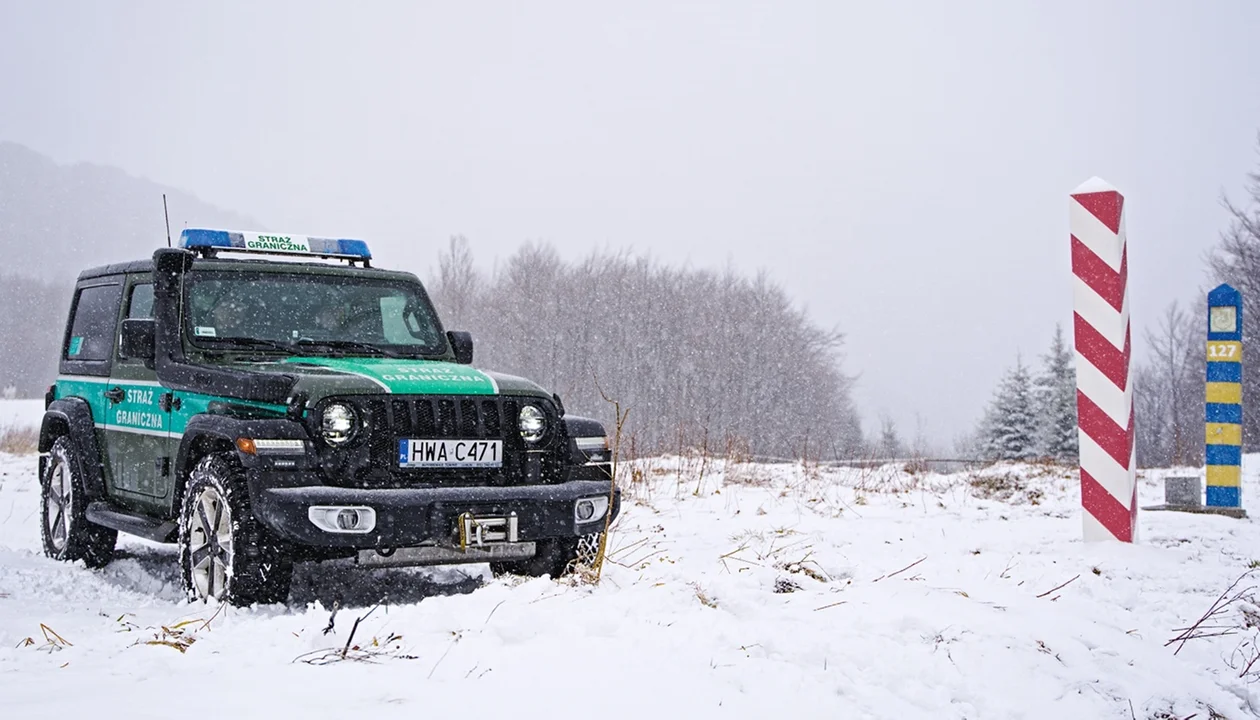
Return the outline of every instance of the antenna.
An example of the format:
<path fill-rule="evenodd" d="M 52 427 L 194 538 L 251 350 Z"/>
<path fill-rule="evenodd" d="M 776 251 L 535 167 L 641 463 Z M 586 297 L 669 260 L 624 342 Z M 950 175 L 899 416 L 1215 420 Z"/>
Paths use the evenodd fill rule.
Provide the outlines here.
<path fill-rule="evenodd" d="M 169 213 L 167 209 L 166 193 L 162 194 L 166 228 L 166 232 L 168 244 L 168 248 L 171 247 L 171 241 L 169 219 Z"/>

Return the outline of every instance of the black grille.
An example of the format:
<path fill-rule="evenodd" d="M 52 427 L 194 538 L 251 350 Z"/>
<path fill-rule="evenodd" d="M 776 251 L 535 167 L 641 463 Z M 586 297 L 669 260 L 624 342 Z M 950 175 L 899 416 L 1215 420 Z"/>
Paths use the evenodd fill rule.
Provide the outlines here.
<path fill-rule="evenodd" d="M 507 414 L 513 423 L 519 410 L 517 401 L 498 397 L 485 398 L 467 397 L 418 398 L 402 398 L 392 397 L 387 400 L 374 398 L 361 399 L 356 403 L 385 422 L 377 424 L 377 429 L 387 429 L 398 437 L 481 439 L 503 439 L 503 417 Z"/>
<path fill-rule="evenodd" d="M 507 485 L 559 481 L 561 463 L 567 440 L 560 417 L 550 402 L 533 398 L 527 400 L 542 408 L 548 417 L 549 435 L 536 449 L 543 452 L 529 452 L 516 430 L 521 398 L 501 396 L 353 396 L 339 400 L 354 404 L 367 428 L 366 435 L 351 442 L 349 447 L 337 449 L 325 448 L 321 451 L 325 473 L 341 484 L 364 487 L 408 487 L 466 485 Z M 503 441 L 504 462 L 502 468 L 436 469 L 400 468 L 398 462 L 399 441 L 404 438 L 429 439 L 495 439 Z"/>

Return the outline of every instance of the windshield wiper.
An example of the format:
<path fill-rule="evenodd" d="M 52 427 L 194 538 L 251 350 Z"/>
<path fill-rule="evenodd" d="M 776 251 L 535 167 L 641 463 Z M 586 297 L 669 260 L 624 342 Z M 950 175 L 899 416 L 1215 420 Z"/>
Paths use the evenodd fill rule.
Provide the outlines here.
<path fill-rule="evenodd" d="M 304 338 L 296 341 L 295 346 L 311 346 L 326 347 L 332 349 L 364 351 L 393 358 L 403 357 L 401 355 L 372 344 L 352 340 L 338 339 L 317 340 Z"/>
<path fill-rule="evenodd" d="M 292 346 L 280 342 L 256 338 L 239 336 L 204 338 L 212 340 L 217 344 L 221 343 L 233 345 L 240 347 L 255 348 L 272 349 L 287 353 L 291 353 L 293 350 Z"/>

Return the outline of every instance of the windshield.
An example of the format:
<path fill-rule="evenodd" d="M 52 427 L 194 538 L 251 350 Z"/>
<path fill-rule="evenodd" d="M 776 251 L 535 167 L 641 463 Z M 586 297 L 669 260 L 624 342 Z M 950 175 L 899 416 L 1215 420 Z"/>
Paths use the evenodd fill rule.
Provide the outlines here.
<path fill-rule="evenodd" d="M 433 309 L 414 284 L 386 279 L 323 274 L 282 274 L 266 272 L 223 272 L 204 271 L 191 273 L 186 279 L 185 314 L 186 335 L 195 346 L 206 349 L 279 351 L 295 354 L 374 354 L 397 355 L 436 354 L 444 351 L 445 345 Z"/>

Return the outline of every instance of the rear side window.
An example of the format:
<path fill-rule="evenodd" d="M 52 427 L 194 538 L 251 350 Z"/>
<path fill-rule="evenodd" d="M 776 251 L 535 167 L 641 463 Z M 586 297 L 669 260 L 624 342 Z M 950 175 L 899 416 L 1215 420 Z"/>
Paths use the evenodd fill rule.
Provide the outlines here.
<path fill-rule="evenodd" d="M 63 358 L 68 361 L 77 362 L 108 361 L 112 353 L 114 331 L 122 290 L 121 284 L 81 288 L 76 295 L 69 336 L 63 351 Z"/>

